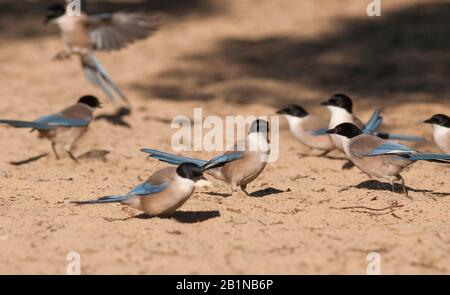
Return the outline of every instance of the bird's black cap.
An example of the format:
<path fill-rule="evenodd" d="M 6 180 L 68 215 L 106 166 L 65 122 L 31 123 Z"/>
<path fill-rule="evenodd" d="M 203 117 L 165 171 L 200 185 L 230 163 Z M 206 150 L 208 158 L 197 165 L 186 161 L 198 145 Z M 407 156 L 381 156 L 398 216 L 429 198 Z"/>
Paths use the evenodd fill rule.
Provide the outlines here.
<path fill-rule="evenodd" d="M 433 124 L 439 125 L 445 127 L 450 128 L 450 117 L 446 116 L 448 115 L 440 114 L 435 114 L 430 118 L 424 121 L 424 123 Z"/>
<path fill-rule="evenodd" d="M 84 95 L 86 96 L 82 96 L 78 101 L 78 103 L 80 103 L 85 104 L 93 108 L 101 108 L 101 104 L 98 98 L 94 96 L 90 95 Z"/>
<path fill-rule="evenodd" d="M 346 110 L 350 113 L 352 113 L 353 104 L 351 99 L 347 95 L 340 93 L 334 95 L 326 101 L 321 103 L 321 105 L 330 106 L 334 106 L 342 108 Z"/>
<path fill-rule="evenodd" d="M 177 168 L 177 173 L 180 177 L 190 179 L 194 181 L 198 181 L 199 180 L 204 179 L 202 168 L 195 164 L 191 163 L 181 163 Z"/>
<path fill-rule="evenodd" d="M 355 125 L 351 123 L 343 123 L 338 125 L 334 128 L 326 131 L 329 134 L 336 134 L 347 137 L 348 138 L 352 138 L 361 134 L 362 134 L 362 131 Z"/>
<path fill-rule="evenodd" d="M 50 21 L 59 17 L 65 14 L 65 8 L 63 5 L 59 4 L 53 4 L 49 6 L 48 6 L 46 10 L 46 13 L 44 23 L 45 24 L 49 23 Z"/>
<path fill-rule="evenodd" d="M 291 104 L 282 109 L 279 110 L 275 113 L 280 114 L 284 114 L 302 118 L 308 115 L 308 113 L 305 109 L 298 105 L 292 104 Z"/>

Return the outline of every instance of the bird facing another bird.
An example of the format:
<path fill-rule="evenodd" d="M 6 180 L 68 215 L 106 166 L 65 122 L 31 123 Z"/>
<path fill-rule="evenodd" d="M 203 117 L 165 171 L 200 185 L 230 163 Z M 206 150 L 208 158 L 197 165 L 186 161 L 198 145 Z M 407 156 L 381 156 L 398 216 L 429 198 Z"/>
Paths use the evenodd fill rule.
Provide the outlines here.
<path fill-rule="evenodd" d="M 401 182 L 405 196 L 408 195 L 402 176 L 400 174 L 404 168 L 420 160 L 450 164 L 450 155 L 446 154 L 430 154 L 420 153 L 406 146 L 394 142 L 388 141 L 372 135 L 364 134 L 359 127 L 351 123 L 342 123 L 326 132 L 340 137 L 346 155 L 358 168 L 370 176 L 389 181 L 394 189 L 394 182 L 398 180 Z"/>
<path fill-rule="evenodd" d="M 190 198 L 194 191 L 195 183 L 200 180 L 204 179 L 202 169 L 197 165 L 190 163 L 183 163 L 176 167 L 167 167 L 159 170 L 149 177 L 145 182 L 140 184 L 128 193 L 123 195 L 108 196 L 94 200 L 84 201 L 79 201 L 71 202 L 79 205 L 90 204 L 115 203 L 120 203 L 142 211 L 150 216 L 169 217 Z"/>

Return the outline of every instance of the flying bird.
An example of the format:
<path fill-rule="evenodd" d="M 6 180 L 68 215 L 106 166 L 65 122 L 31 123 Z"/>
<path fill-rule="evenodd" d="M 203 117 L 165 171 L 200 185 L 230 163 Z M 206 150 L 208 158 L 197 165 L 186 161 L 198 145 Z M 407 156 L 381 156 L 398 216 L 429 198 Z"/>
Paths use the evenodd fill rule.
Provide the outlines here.
<path fill-rule="evenodd" d="M 424 121 L 424 123 L 431 124 L 433 127 L 433 137 L 436 144 L 442 152 L 446 153 L 450 153 L 450 119 L 447 115 L 441 114 L 435 114 L 430 118 Z"/>
<path fill-rule="evenodd" d="M 71 202 L 80 205 L 89 204 L 120 203 L 145 212 L 150 216 L 169 217 L 180 207 L 186 202 L 193 193 L 195 188 L 195 183 L 200 180 L 204 179 L 201 168 L 194 164 L 188 163 L 184 163 L 176 167 L 166 167 L 156 172 L 148 178 L 145 182 L 140 184 L 128 193 L 123 195 L 108 196 L 94 200 L 84 201 L 77 201 Z"/>
<path fill-rule="evenodd" d="M 136 41 L 147 38 L 155 32 L 159 26 L 159 19 L 156 15 L 148 16 L 138 13 L 127 13 L 123 12 L 88 15 L 82 12 L 77 16 L 65 6 L 57 4 L 53 4 L 47 8 L 45 20 L 45 24 L 50 23 L 58 25 L 66 48 L 55 56 L 55 59 L 60 60 L 69 58 L 73 55 L 77 55 L 80 59 L 83 70 L 87 79 L 93 84 L 98 87 L 113 101 L 119 97 L 128 103 L 128 98 L 114 82 L 111 77 L 96 57 L 94 51 L 108 51 L 119 50 Z"/>
<path fill-rule="evenodd" d="M 395 181 L 400 181 L 405 195 L 408 195 L 404 180 L 400 174 L 403 169 L 417 161 L 422 160 L 426 161 L 450 164 L 450 154 L 427 154 L 418 152 L 406 146 L 394 142 L 388 141 L 372 135 L 364 134 L 359 127 L 351 123 L 342 123 L 326 132 L 340 137 L 343 145 L 343 148 L 348 158 L 361 170 L 370 176 L 391 182 L 393 192 Z"/>
<path fill-rule="evenodd" d="M 148 156 L 173 165 L 178 165 L 182 163 L 191 163 L 201 167 L 202 171 L 207 174 L 228 184 L 234 194 L 239 186 L 246 195 L 250 195 L 247 191 L 247 185 L 257 178 L 264 169 L 270 154 L 270 146 L 268 142 L 268 133 L 269 127 L 267 121 L 258 119 L 252 122 L 247 138 L 238 142 L 230 149 L 226 152 L 208 161 L 204 160 L 190 158 L 171 154 L 152 149 L 142 149 L 141 151 L 150 155 Z"/>
<path fill-rule="evenodd" d="M 101 107 L 99 100 L 95 96 L 87 95 L 80 98 L 77 103 L 62 110 L 62 111 L 49 115 L 41 117 L 33 121 L 6 120 L 0 119 L 0 124 L 6 124 L 18 128 L 29 128 L 38 131 L 39 138 L 45 138 L 51 141 L 52 149 L 57 159 L 59 159 L 59 156 L 56 150 L 57 145 L 62 145 L 72 160 L 77 161 L 71 150 L 74 145 L 77 141 L 87 130 L 88 126 L 93 119 L 93 114 L 95 109 Z"/>

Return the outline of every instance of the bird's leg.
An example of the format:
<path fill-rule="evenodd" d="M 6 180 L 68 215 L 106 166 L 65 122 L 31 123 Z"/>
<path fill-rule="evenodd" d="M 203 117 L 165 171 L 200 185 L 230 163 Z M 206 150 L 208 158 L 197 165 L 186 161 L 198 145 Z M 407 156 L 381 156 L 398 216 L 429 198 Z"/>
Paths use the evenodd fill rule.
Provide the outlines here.
<path fill-rule="evenodd" d="M 231 185 L 232 194 L 233 196 L 238 195 L 238 189 L 236 183 L 233 182 Z"/>
<path fill-rule="evenodd" d="M 247 190 L 247 185 L 245 184 L 246 185 L 241 185 L 240 187 L 243 192 L 248 196 L 249 196 L 249 194 Z"/>
<path fill-rule="evenodd" d="M 61 61 L 69 59 L 71 57 L 72 53 L 70 50 L 65 49 L 56 54 L 53 59 L 59 61 Z"/>
<path fill-rule="evenodd" d="M 327 150 L 325 151 L 324 151 L 318 155 L 318 157 L 322 157 L 327 155 L 327 154 L 331 152 L 331 150 Z"/>
<path fill-rule="evenodd" d="M 405 185 L 405 182 L 402 176 L 400 175 L 398 175 L 397 178 L 398 179 L 400 180 L 403 190 L 405 196 L 409 198 L 408 191 Z"/>
<path fill-rule="evenodd" d="M 51 144 L 53 152 L 57 160 L 61 159 L 60 158 L 56 150 L 56 144 L 57 143 L 53 142 Z"/>
<path fill-rule="evenodd" d="M 69 145 L 67 145 L 63 148 L 65 148 L 65 150 L 71 159 L 77 163 L 78 163 L 78 162 L 77 158 L 73 155 L 71 151 L 71 146 Z"/>
<path fill-rule="evenodd" d="M 395 193 L 395 178 L 392 178 L 391 180 L 392 192 Z"/>

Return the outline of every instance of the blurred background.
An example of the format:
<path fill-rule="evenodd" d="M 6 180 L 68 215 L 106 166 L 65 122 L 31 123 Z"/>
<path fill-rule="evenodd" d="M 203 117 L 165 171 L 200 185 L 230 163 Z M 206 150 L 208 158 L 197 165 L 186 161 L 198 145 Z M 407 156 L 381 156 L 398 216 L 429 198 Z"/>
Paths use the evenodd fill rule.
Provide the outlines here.
<path fill-rule="evenodd" d="M 370 0 L 287 0 L 271 1 L 249 0 L 158 0 L 136 1 L 106 1 L 84 0 L 84 9 L 90 13 L 124 10 L 151 11 L 160 12 L 165 15 L 165 24 L 157 36 L 144 41 L 136 52 L 148 62 L 132 68 L 140 73 L 120 85 L 127 90 L 131 89 L 144 96 L 168 100 L 197 100 L 202 101 L 218 98 L 243 104 L 253 102 L 277 106 L 293 101 L 300 101 L 306 104 L 335 92 L 344 92 L 364 103 L 381 100 L 384 105 L 414 102 L 448 102 L 450 98 L 450 26 L 449 21 L 450 1 L 414 0 L 382 1 L 382 17 L 368 17 L 365 10 Z M 47 27 L 42 24 L 43 12 L 50 1 L 26 1 L 0 0 L 0 36 L 3 48 L 22 42 L 33 42 L 37 47 L 50 37 L 57 39 L 56 27 Z M 1 67 L 1 77 L 10 74 L 6 68 Z M 111 70 L 112 76 L 119 80 L 118 74 Z M 126 49 L 121 56 L 126 64 Z M 51 57 L 46 55 L 41 57 L 47 62 Z"/>

